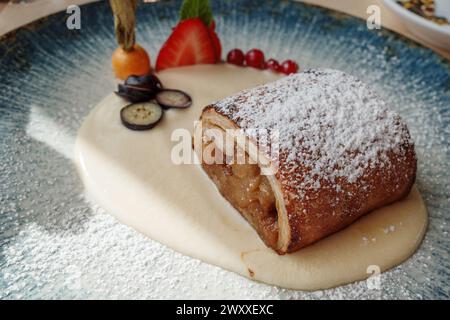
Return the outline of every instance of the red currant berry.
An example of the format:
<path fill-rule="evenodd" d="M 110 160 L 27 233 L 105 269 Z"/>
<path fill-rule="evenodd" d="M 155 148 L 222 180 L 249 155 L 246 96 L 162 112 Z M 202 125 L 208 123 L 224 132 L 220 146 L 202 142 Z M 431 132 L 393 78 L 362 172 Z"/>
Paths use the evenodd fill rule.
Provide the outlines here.
<path fill-rule="evenodd" d="M 243 51 L 239 49 L 234 49 L 230 51 L 227 56 L 227 61 L 228 63 L 240 66 L 243 66 L 245 58 Z"/>
<path fill-rule="evenodd" d="M 245 58 L 246 65 L 254 68 L 261 69 L 265 69 L 265 59 L 264 54 L 261 50 L 257 49 L 252 49 L 246 53 Z"/>
<path fill-rule="evenodd" d="M 275 72 L 279 72 L 281 71 L 281 67 L 278 61 L 274 59 L 269 59 L 266 63 L 267 68 Z"/>
<path fill-rule="evenodd" d="M 299 68 L 297 63 L 295 61 L 291 60 L 287 60 L 283 62 L 281 66 L 281 72 L 282 72 L 287 75 L 292 74 L 297 72 Z"/>

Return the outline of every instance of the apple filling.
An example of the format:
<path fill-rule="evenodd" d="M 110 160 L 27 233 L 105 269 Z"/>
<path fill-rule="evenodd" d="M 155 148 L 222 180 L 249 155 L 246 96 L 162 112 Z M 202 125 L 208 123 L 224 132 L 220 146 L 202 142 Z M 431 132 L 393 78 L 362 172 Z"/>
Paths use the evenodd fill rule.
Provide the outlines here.
<path fill-rule="evenodd" d="M 209 164 L 203 163 L 202 165 L 204 170 L 213 181 L 223 196 L 248 220 L 268 246 L 276 249 L 278 238 L 278 230 L 276 202 L 273 192 L 267 177 L 261 174 L 260 167 L 256 164 L 249 164 L 244 164 Z"/>

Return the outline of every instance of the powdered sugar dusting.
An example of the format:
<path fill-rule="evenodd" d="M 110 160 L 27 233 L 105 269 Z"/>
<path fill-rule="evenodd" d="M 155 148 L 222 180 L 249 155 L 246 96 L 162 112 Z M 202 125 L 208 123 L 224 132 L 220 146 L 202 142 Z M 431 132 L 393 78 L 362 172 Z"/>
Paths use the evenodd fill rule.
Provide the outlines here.
<path fill-rule="evenodd" d="M 275 130 L 279 132 L 280 157 L 281 167 L 285 168 L 293 175 L 286 182 L 290 188 L 297 189 L 300 196 L 302 189 L 319 189 L 323 181 L 329 182 L 340 190 L 339 181 L 353 183 L 363 176 L 367 168 L 390 166 L 388 151 L 400 156 L 405 152 L 404 146 L 410 144 L 410 137 L 406 127 L 401 121 L 399 116 L 388 109 L 383 99 L 367 85 L 356 78 L 341 71 L 329 69 L 317 70 L 312 69 L 307 71 L 284 78 L 279 81 L 244 91 L 216 103 L 217 111 L 229 117 L 244 129 L 260 129 Z M 301 174 L 303 183 L 299 185 L 295 174 Z M 247 130 L 250 136 L 256 130 Z M 299 173 L 297 167 L 303 168 Z"/>

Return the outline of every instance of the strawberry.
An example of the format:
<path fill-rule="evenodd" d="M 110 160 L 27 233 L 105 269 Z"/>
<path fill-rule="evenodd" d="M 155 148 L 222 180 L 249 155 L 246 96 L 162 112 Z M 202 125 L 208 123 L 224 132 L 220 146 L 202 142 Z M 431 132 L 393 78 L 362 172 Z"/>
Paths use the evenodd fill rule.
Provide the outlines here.
<path fill-rule="evenodd" d="M 220 40 L 218 36 L 214 30 L 210 26 L 209 33 L 210 37 L 212 41 L 214 47 L 216 59 L 216 62 L 221 62 L 221 58 L 222 48 Z"/>
<path fill-rule="evenodd" d="M 211 36 L 209 30 L 200 18 L 190 18 L 182 21 L 174 28 L 172 33 L 159 52 L 156 62 L 156 70 L 160 71 L 167 68 L 198 64 L 212 64 L 216 62 L 216 48 Z"/>
<path fill-rule="evenodd" d="M 216 25 L 214 20 L 211 20 L 210 24 L 209 25 L 209 33 L 212 40 L 215 48 L 216 58 L 216 62 L 221 62 L 221 58 L 222 48 L 220 40 L 216 32 L 215 31 Z"/>

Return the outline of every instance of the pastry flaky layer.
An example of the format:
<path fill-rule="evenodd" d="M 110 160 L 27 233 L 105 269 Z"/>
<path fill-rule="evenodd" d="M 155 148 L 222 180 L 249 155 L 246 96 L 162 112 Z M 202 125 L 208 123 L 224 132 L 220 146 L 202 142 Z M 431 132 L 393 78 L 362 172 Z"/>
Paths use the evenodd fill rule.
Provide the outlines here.
<path fill-rule="evenodd" d="M 405 197 L 409 192 L 415 179 L 416 159 L 413 145 L 406 125 L 367 84 L 348 74 L 337 70 L 325 69 L 321 70 L 310 70 L 286 77 L 278 81 L 241 92 L 205 107 L 201 115 L 202 135 L 209 127 L 225 131 L 229 129 L 241 129 L 234 136 L 242 135 L 245 139 L 237 139 L 236 147 L 246 151 L 248 157 L 258 162 L 256 166 L 269 163 L 273 173 L 260 178 L 255 184 L 264 185 L 268 180 L 273 195 L 260 196 L 261 186 L 254 191 L 254 186 L 245 175 L 233 177 L 238 165 L 220 164 L 202 164 L 204 169 L 214 181 L 222 194 L 252 225 L 266 244 L 281 254 L 293 252 L 344 228 L 363 215 Z M 263 205 L 273 196 L 274 200 L 273 214 L 268 206 L 260 205 L 256 211 L 240 205 L 239 199 L 233 196 L 229 186 L 238 183 L 241 176 L 242 197 L 251 197 Z M 262 129 L 277 139 L 262 139 L 260 135 Z M 211 143 L 211 137 L 203 138 L 204 144 Z M 254 170 L 254 165 L 241 168 Z M 255 197 L 253 192 L 258 192 L 259 196 Z"/>

